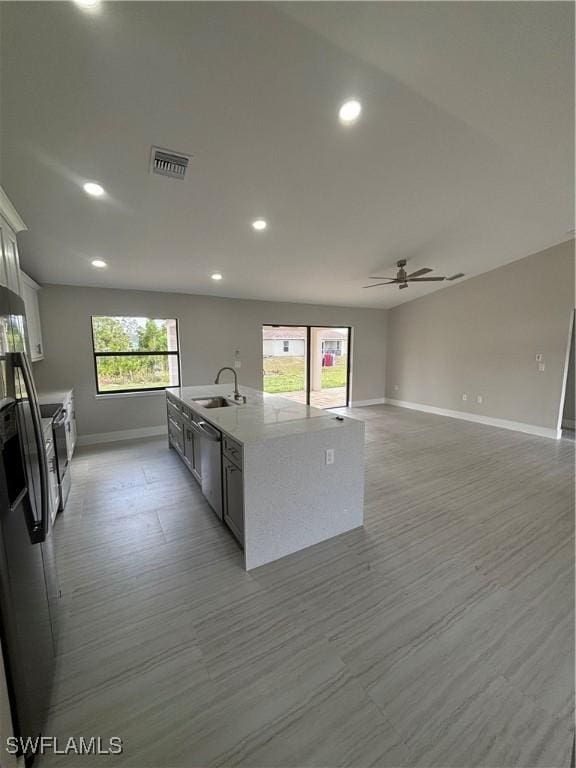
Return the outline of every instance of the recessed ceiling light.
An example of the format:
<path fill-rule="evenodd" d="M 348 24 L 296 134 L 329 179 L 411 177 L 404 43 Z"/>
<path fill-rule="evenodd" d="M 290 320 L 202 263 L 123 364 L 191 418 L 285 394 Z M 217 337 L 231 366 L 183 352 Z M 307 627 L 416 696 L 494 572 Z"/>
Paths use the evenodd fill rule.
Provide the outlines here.
<path fill-rule="evenodd" d="M 98 269 L 102 269 L 107 267 L 108 266 L 106 261 L 99 259 L 95 259 L 91 261 L 91 265 L 94 267 Z"/>
<path fill-rule="evenodd" d="M 94 182 L 86 182 L 83 186 L 84 191 L 89 195 L 95 197 L 101 197 L 104 195 L 104 191 L 103 187 L 99 184 Z"/>
<path fill-rule="evenodd" d="M 211 277 L 213 280 L 218 281 L 222 280 L 222 275 L 220 272 L 216 272 L 212 274 Z"/>
<path fill-rule="evenodd" d="M 340 122 L 344 124 L 350 124 L 356 121 L 360 115 L 362 110 L 361 103 L 355 99 L 350 99 L 343 103 L 338 113 Z"/>
<path fill-rule="evenodd" d="M 74 0 L 76 5 L 83 9 L 91 10 L 97 8 L 100 4 L 101 0 Z"/>
<path fill-rule="evenodd" d="M 267 226 L 267 221 L 264 219 L 260 218 L 255 220 L 252 223 L 252 227 L 257 231 L 262 231 L 266 229 L 268 225 Z"/>

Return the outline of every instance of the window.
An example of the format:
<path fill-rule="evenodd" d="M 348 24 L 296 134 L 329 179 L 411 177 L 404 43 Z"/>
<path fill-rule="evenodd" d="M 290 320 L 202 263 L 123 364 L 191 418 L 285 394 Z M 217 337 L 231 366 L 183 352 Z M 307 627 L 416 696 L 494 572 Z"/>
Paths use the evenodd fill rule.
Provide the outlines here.
<path fill-rule="evenodd" d="M 326 340 L 322 342 L 322 344 L 324 353 L 332 353 L 338 355 L 342 354 L 342 342 L 339 340 Z"/>
<path fill-rule="evenodd" d="M 97 394 L 160 390 L 173 386 L 180 386 L 178 330 L 176 319 L 165 319 L 119 316 L 92 316 L 92 333 Z"/>
<path fill-rule="evenodd" d="M 285 353 L 289 352 L 289 341 L 285 340 L 287 341 L 283 341 L 283 350 Z"/>

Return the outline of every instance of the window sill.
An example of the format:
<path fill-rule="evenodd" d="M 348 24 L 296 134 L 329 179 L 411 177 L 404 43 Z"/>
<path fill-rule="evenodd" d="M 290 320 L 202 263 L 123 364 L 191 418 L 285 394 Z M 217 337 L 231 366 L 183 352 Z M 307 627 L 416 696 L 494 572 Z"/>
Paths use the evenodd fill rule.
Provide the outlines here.
<path fill-rule="evenodd" d="M 113 393 L 115 392 L 107 393 L 95 394 L 94 397 L 97 400 L 116 399 L 125 398 L 157 396 L 165 396 L 167 390 L 156 390 L 152 391 L 141 391 L 129 392 Z"/>

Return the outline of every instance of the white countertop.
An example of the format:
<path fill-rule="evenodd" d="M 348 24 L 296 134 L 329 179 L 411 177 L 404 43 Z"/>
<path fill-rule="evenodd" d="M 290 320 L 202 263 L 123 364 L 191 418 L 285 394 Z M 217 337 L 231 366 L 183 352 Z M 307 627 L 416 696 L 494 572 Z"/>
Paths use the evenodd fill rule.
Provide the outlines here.
<path fill-rule="evenodd" d="M 339 421 L 334 413 L 297 403 L 289 399 L 265 393 L 248 387 L 240 386 L 238 391 L 248 399 L 245 404 L 231 405 L 227 407 L 206 409 L 194 401 L 199 398 L 208 398 L 217 396 L 233 399 L 233 384 L 227 383 L 175 388 L 170 388 L 166 390 L 192 408 L 209 422 L 241 443 L 252 442 L 307 432 L 315 432 L 320 430 L 341 428 L 357 421 L 346 417 Z"/>

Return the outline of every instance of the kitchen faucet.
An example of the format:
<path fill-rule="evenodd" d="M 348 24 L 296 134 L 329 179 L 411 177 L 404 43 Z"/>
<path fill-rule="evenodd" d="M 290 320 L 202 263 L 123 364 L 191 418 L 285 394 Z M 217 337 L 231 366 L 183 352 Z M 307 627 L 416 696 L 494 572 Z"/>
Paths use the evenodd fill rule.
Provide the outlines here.
<path fill-rule="evenodd" d="M 243 403 L 246 403 L 246 397 L 240 394 L 238 388 L 238 379 L 237 374 L 235 369 L 231 367 L 225 366 L 219 370 L 215 379 L 215 384 L 219 384 L 219 380 L 220 376 L 223 371 L 228 370 L 232 372 L 234 376 L 234 401 L 243 401 Z"/>

